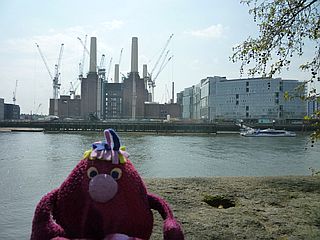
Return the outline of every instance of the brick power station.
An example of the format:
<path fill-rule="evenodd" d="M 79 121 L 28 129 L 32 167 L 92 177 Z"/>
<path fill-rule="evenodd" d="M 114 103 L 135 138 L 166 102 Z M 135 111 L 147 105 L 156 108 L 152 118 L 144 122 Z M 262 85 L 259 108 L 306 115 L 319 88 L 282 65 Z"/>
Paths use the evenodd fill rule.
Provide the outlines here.
<path fill-rule="evenodd" d="M 119 82 L 119 64 L 115 64 L 115 76 L 113 84 L 106 81 L 104 73 L 97 72 L 97 41 L 96 37 L 91 37 L 90 46 L 90 60 L 89 71 L 86 77 L 81 79 L 81 96 L 76 95 L 73 99 L 68 95 L 61 95 L 57 101 L 50 99 L 49 115 L 54 115 L 54 109 L 55 103 L 58 104 L 58 115 L 60 118 L 91 119 L 155 119 L 164 119 L 169 115 L 174 118 L 181 118 L 181 105 L 173 103 L 173 95 L 171 103 L 166 104 L 161 104 L 150 102 L 150 94 L 147 89 L 148 80 L 147 65 L 143 65 L 143 77 L 141 78 L 138 71 L 138 37 L 132 37 L 131 56 L 131 70 L 126 77 L 122 77 L 122 83 Z"/>

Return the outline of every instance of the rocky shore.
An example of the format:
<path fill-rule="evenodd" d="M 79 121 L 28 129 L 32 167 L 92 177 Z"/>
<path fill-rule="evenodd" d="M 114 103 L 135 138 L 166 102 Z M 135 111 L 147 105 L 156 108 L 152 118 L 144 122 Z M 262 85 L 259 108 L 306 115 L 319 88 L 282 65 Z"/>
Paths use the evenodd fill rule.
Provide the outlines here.
<path fill-rule="evenodd" d="M 169 202 L 175 216 L 182 225 L 186 239 L 204 240 L 209 239 L 277 239 L 281 240 L 290 239 L 320 239 L 320 177 L 304 176 L 290 176 L 286 177 L 221 177 L 199 178 L 145 179 L 148 190 L 161 196 Z M 160 215 L 155 212 L 155 224 L 152 239 L 162 239 L 162 221 Z"/>

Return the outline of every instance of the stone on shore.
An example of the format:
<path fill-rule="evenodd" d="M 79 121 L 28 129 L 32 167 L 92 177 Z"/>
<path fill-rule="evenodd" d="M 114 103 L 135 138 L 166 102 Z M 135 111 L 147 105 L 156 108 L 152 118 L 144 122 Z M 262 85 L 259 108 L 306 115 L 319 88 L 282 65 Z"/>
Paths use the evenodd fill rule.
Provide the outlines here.
<path fill-rule="evenodd" d="M 148 191 L 159 195 L 169 203 L 177 219 L 182 225 L 186 239 L 204 240 L 209 239 L 248 239 L 320 239 L 320 177 L 304 176 L 290 176 L 286 177 L 219 177 L 199 178 L 145 179 Z M 155 223 L 151 239 L 162 239 L 162 219 L 158 213 L 154 211 Z M 222 200 L 218 205 L 213 204 L 209 205 L 210 201 Z M 235 204 L 228 205 L 228 201 Z"/>

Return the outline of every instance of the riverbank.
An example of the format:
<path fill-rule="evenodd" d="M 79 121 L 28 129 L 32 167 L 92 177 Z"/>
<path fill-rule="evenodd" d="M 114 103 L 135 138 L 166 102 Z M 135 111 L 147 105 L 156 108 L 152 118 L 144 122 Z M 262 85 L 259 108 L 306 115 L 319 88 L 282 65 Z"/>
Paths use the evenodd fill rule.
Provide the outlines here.
<path fill-rule="evenodd" d="M 24 128 L 16 127 L 18 128 L 8 127 L 0 127 L 0 132 L 42 132 L 45 130 L 42 128 Z"/>
<path fill-rule="evenodd" d="M 150 179 L 145 180 L 148 190 L 159 195 L 167 200 L 174 212 L 175 216 L 182 224 L 186 239 L 276 239 L 320 239 L 320 177 L 302 176 L 291 176 L 287 177 L 226 177 L 192 178 Z M 158 213 L 154 213 L 155 223 L 152 239 L 162 239 L 162 221 Z M 227 201 L 219 203 L 216 208 L 203 201 L 214 196 L 222 197 Z M 229 207 L 225 202 L 233 203 L 235 207 Z"/>
<path fill-rule="evenodd" d="M 98 131 L 102 131 L 108 128 L 112 128 L 119 132 L 168 133 L 191 133 L 195 134 L 204 133 L 231 132 L 239 132 L 240 127 L 233 122 L 218 122 L 214 123 L 206 122 L 184 121 L 174 121 L 168 122 L 164 121 L 138 120 L 122 120 L 91 121 L 51 121 L 29 120 L 8 120 L 0 121 L 0 128 L 40 128 L 47 132 L 69 132 Z M 298 124 L 284 123 L 270 124 L 253 123 L 247 125 L 251 127 L 262 129 L 272 127 L 278 129 L 284 129 L 297 132 L 312 131 L 316 128 L 309 124 Z"/>

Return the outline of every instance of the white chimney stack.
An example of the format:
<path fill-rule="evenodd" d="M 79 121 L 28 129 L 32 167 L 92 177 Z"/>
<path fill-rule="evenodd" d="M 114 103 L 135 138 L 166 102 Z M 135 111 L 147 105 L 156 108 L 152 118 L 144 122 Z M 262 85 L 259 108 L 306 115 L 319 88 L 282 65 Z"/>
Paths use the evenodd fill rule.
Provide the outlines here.
<path fill-rule="evenodd" d="M 96 37 L 91 37 L 90 48 L 90 63 L 89 72 L 92 73 L 96 73 L 97 69 L 97 48 Z"/>
<path fill-rule="evenodd" d="M 132 43 L 131 60 L 131 72 L 134 73 L 138 73 L 138 38 L 136 37 L 132 37 Z"/>
<path fill-rule="evenodd" d="M 171 102 L 173 105 L 174 101 L 174 97 L 175 93 L 174 86 L 174 82 L 172 82 L 172 95 Z"/>
<path fill-rule="evenodd" d="M 145 63 L 143 66 L 143 78 L 146 78 L 147 76 L 147 66 Z"/>
<path fill-rule="evenodd" d="M 119 83 L 119 64 L 115 64 L 115 72 L 114 79 L 114 83 Z"/>

